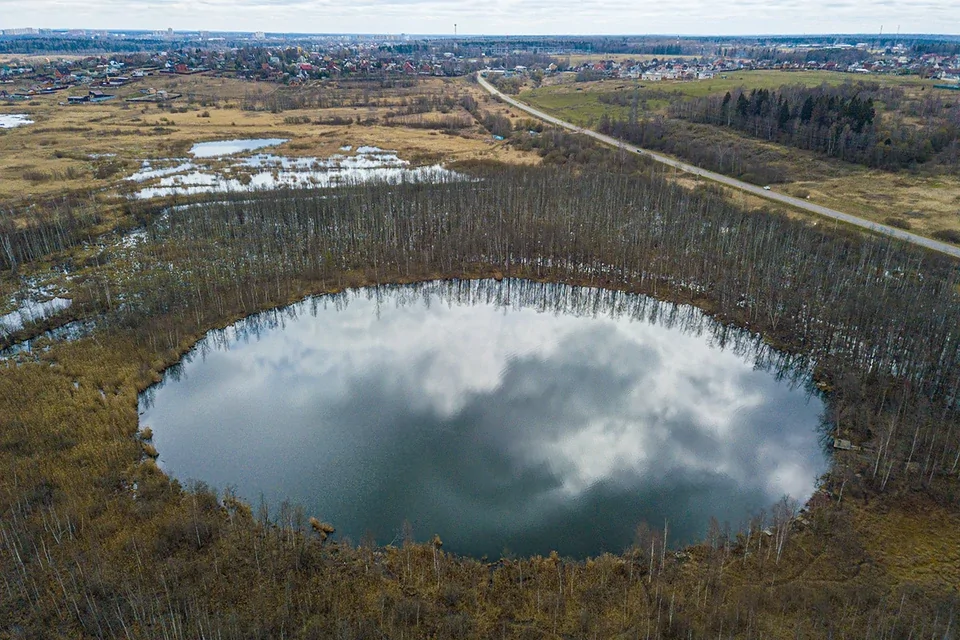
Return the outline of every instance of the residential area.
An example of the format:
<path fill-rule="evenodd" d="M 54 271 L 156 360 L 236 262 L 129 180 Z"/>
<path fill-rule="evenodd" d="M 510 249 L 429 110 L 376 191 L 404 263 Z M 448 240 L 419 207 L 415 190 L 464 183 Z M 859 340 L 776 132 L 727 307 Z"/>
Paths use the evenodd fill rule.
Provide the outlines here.
<path fill-rule="evenodd" d="M 137 35 L 76 31 L 60 33 L 30 29 L 13 29 L 0 34 L 0 100 L 28 99 L 35 95 L 69 91 L 68 104 L 103 98 L 97 95 L 157 75 L 203 74 L 295 86 L 347 78 L 379 80 L 407 76 L 462 76 L 484 68 L 509 76 L 535 74 L 538 78 L 566 72 L 576 74 L 576 80 L 633 79 L 647 82 L 708 80 L 728 72 L 748 70 L 810 70 L 915 76 L 940 80 L 947 86 L 960 83 L 960 47 L 929 46 L 921 41 L 872 43 L 812 42 L 765 43 L 740 39 L 718 44 L 695 39 L 678 39 L 674 42 L 591 39 L 551 39 L 472 37 L 348 36 L 304 38 L 260 33 L 246 34 L 177 33 L 166 29 Z M 32 55 L 3 55 L 16 47 L 37 52 Z M 84 54 L 85 49 L 103 50 L 95 54 Z"/>

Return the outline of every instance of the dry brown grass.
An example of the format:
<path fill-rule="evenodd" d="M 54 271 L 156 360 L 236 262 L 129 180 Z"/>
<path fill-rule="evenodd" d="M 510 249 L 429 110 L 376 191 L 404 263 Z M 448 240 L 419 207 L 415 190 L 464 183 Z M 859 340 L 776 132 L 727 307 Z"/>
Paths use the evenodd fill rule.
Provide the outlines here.
<path fill-rule="evenodd" d="M 389 106 L 291 110 L 280 113 L 240 110 L 242 97 L 278 91 L 277 85 L 199 75 L 151 77 L 121 89 L 117 100 L 104 103 L 65 107 L 58 104 L 66 94 L 36 97 L 37 105 L 0 106 L 0 113 L 29 113 L 36 124 L 0 133 L 0 202 L 23 203 L 85 189 L 107 189 L 122 182 L 144 158 L 183 157 L 194 142 L 233 138 L 280 137 L 292 140 L 280 149 L 286 155 L 327 157 L 346 145 L 371 145 L 397 151 L 402 158 L 418 163 L 482 159 L 521 164 L 539 163 L 538 155 L 519 151 L 475 125 L 456 133 L 385 125 L 387 116 L 403 100 L 420 93 L 427 95 L 473 95 L 482 110 L 507 116 L 514 123 L 529 116 L 491 98 L 483 89 L 464 80 L 425 79 L 416 86 L 388 90 L 382 98 Z M 881 223 L 892 217 L 906 220 L 911 230 L 927 236 L 942 230 L 960 230 L 960 177 L 885 173 L 844 165 L 834 172 L 824 171 L 824 160 L 796 151 L 797 182 L 781 188 L 786 192 Z M 228 109 L 177 101 L 173 105 L 184 113 L 172 113 L 151 104 L 128 104 L 121 100 L 147 87 L 219 97 Z M 749 208 L 771 205 L 751 196 L 730 192 L 731 198 Z M 318 125 L 311 123 L 332 118 L 350 118 L 355 124 L 340 126 Z M 103 154 L 116 154 L 111 163 L 121 167 L 116 173 L 103 170 Z M 678 174 L 675 179 L 689 187 L 696 183 Z M 445 115 L 466 116 L 466 112 L 458 108 Z M 434 112 L 423 118 L 444 117 Z M 356 124 L 357 119 L 378 124 Z M 348 91 L 362 91 L 354 85 Z"/>
<path fill-rule="evenodd" d="M 81 93 L 77 89 L 64 94 L 36 97 L 37 105 L 0 106 L 0 113 L 29 113 L 36 124 L 0 132 L 0 202 L 23 202 L 88 188 L 101 189 L 118 183 L 146 158 L 183 157 L 195 142 L 236 138 L 279 137 L 292 139 L 282 150 L 284 154 L 304 156 L 328 156 L 344 145 L 370 145 L 397 151 L 400 157 L 417 163 L 469 159 L 494 159 L 506 162 L 531 163 L 540 161 L 535 155 L 522 153 L 494 140 L 477 124 L 456 134 L 398 126 L 362 125 L 331 126 L 311 124 L 325 119 L 344 118 L 382 123 L 392 107 L 351 107 L 293 110 L 280 113 L 241 110 L 239 101 L 244 95 L 277 91 L 277 86 L 197 75 L 182 77 L 151 77 L 118 91 L 118 99 L 103 103 L 61 107 L 67 95 Z M 122 100 L 146 87 L 217 96 L 228 102 L 234 101 L 234 108 L 218 108 L 179 100 L 173 103 L 176 109 L 187 108 L 184 113 L 172 113 L 152 104 L 129 104 Z M 467 83 L 430 79 L 414 87 L 387 91 L 386 99 L 394 103 L 418 90 L 430 93 L 474 91 Z M 124 172 L 97 178 L 98 156 L 115 153 L 115 162 L 125 167 Z M 298 118 L 311 123 L 291 124 L 291 118 Z M 461 109 L 452 115 L 466 115 Z"/>
<path fill-rule="evenodd" d="M 932 503 L 921 496 L 913 496 L 908 508 L 897 505 L 880 509 L 874 508 L 862 508 L 857 510 L 857 526 L 862 540 L 868 552 L 897 582 L 929 585 L 939 588 L 960 589 L 960 514 Z"/>
<path fill-rule="evenodd" d="M 783 189 L 792 194 L 807 192 L 811 201 L 877 222 L 883 222 L 892 217 L 906 220 L 910 230 L 921 235 L 930 236 L 940 230 L 960 230 L 960 177 L 947 175 L 929 176 L 918 174 L 892 174 L 887 172 L 863 170 L 852 174 L 814 182 L 797 182 Z"/>

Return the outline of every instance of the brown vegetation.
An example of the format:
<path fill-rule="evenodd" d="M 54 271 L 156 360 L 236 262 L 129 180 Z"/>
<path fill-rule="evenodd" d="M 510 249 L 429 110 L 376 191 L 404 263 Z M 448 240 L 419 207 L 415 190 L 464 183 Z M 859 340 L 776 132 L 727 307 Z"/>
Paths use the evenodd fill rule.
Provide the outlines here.
<path fill-rule="evenodd" d="M 296 139 L 296 148 L 283 148 L 290 155 L 328 157 L 344 145 L 373 145 L 397 151 L 403 159 L 436 153 L 451 158 L 497 156 L 504 161 L 518 160 L 519 154 L 502 153 L 459 104 L 462 96 L 473 91 L 464 81 L 435 78 L 411 79 L 402 83 L 344 82 L 297 88 L 287 88 L 199 75 L 153 77 L 117 90 L 117 100 L 82 105 L 60 106 L 63 96 L 38 96 L 38 105 L 25 109 L 37 123 L 0 133 L 0 203 L 19 212 L 37 201 L 95 190 L 103 201 L 142 160 L 184 157 L 192 144 L 210 140 L 259 137 Z M 145 86 L 184 95 L 171 103 L 130 105 L 122 100 L 139 96 Z"/>
<path fill-rule="evenodd" d="M 946 549 L 958 547 L 956 499 L 960 435 L 956 402 L 960 381 L 959 296 L 956 265 L 898 244 L 857 235 L 836 236 L 774 214 L 747 214 L 708 189 L 685 189 L 613 159 L 605 173 L 583 169 L 570 141 L 551 141 L 574 169 L 510 169 L 474 165 L 479 182 L 352 186 L 334 190 L 246 194 L 180 208 L 131 212 L 148 223 L 147 239 L 130 254 L 101 255 L 83 270 L 74 313 L 98 318 L 96 337 L 64 344 L 5 368 L 0 376 L 0 550 L 0 632 L 13 637 L 443 637 L 823 637 L 837 634 L 948 637 L 956 627 L 958 560 L 932 546 L 915 560 L 890 545 L 896 534 L 885 522 L 901 523 L 917 543 L 928 540 L 918 517 Z M 202 485 L 185 488 L 158 471 L 145 429 L 138 438 L 137 395 L 208 329 L 310 294 L 368 284 L 495 275 L 595 285 L 697 304 L 725 322 L 748 327 L 815 368 L 818 381 L 829 392 L 832 428 L 866 450 L 844 454 L 800 522 L 781 506 L 738 533 L 714 525 L 705 543 L 675 554 L 664 546 L 662 534 L 642 527 L 631 550 L 582 562 L 550 556 L 485 562 L 446 554 L 438 542 L 381 548 L 345 541 L 321 543 L 330 526 L 290 505 L 255 512 L 229 492 L 219 495 Z M 17 242 L 41 248 L 18 263 L 23 269 L 44 256 L 42 235 L 28 233 Z M 21 236 L 0 229 L 0 243 Z"/>

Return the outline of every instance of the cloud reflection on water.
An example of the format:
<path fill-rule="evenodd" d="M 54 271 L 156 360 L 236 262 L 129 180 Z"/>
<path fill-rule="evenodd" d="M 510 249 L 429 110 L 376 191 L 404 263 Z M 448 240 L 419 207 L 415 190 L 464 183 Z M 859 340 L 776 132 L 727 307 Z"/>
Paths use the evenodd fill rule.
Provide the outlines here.
<path fill-rule="evenodd" d="M 787 494 L 804 501 L 827 464 L 816 434 L 823 403 L 806 392 L 802 370 L 746 333 L 720 329 L 698 311 L 623 294 L 514 281 L 374 289 L 305 301 L 286 314 L 266 314 L 208 337 L 167 382 L 146 394 L 144 424 L 152 425 L 163 466 L 176 477 L 202 479 L 218 487 L 235 485 L 243 497 L 294 500 L 357 540 L 368 531 L 388 543 L 407 518 L 421 538 L 437 532 L 454 552 L 495 555 L 505 548 L 518 553 L 545 553 L 554 548 L 573 556 L 623 550 L 641 520 L 659 526 L 668 519 L 674 541 L 692 541 L 702 534 L 711 515 L 735 524 Z"/>

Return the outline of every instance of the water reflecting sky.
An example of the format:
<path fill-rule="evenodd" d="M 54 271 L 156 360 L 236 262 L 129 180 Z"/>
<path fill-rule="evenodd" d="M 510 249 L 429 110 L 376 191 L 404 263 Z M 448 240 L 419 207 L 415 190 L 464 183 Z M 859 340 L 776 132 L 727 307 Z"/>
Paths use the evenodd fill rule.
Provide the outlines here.
<path fill-rule="evenodd" d="M 479 281 L 364 290 L 305 301 L 282 313 L 263 314 L 211 335 L 142 399 L 141 424 L 152 426 L 162 466 L 176 478 L 203 480 L 218 488 L 232 486 L 255 505 L 262 493 L 272 505 L 289 498 L 356 541 L 370 531 L 380 543 L 392 542 L 408 519 L 418 540 L 439 532 L 448 550 L 478 555 L 549 553 L 580 556 L 625 549 L 641 520 L 661 529 L 666 518 L 673 542 L 692 542 L 703 535 L 711 515 L 735 525 L 787 494 L 805 501 L 827 464 L 817 431 L 823 404 L 800 382 L 776 374 L 796 367 L 745 332 L 721 330 L 695 310 L 623 294 L 517 281 Z"/>

